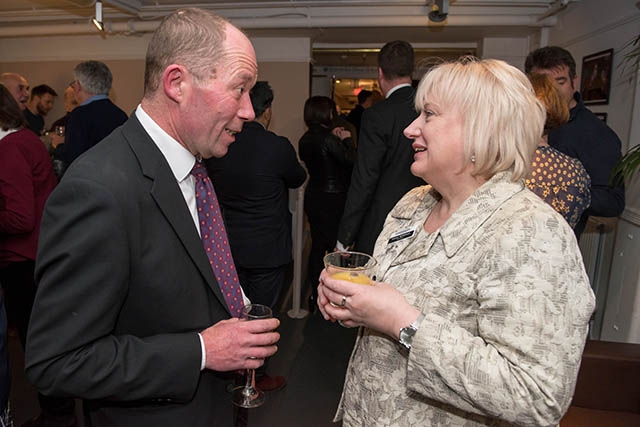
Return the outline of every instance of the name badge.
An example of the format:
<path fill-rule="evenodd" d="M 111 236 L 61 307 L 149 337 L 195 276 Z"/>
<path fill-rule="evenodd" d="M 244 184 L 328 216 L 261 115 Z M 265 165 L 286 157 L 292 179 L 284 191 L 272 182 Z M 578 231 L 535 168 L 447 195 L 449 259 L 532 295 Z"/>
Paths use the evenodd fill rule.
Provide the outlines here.
<path fill-rule="evenodd" d="M 394 243 L 411 237 L 415 234 L 415 228 L 410 228 L 408 229 L 400 230 L 400 231 L 393 233 L 390 237 L 388 241 L 388 244 Z"/>

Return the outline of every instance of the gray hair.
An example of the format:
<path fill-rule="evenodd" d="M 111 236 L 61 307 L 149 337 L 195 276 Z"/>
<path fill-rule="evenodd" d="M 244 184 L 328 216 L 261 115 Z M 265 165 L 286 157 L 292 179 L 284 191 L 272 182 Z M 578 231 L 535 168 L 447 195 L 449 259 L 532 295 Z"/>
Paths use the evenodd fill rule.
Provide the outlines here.
<path fill-rule="evenodd" d="M 216 66 L 224 56 L 225 50 L 223 45 L 226 35 L 226 28 L 229 22 L 212 12 L 196 8 L 185 8 L 176 11 L 164 18 L 161 24 L 155 31 L 149 43 L 146 56 L 144 92 L 147 97 L 158 90 L 164 69 L 171 64 L 179 64 L 184 66 L 194 77 L 196 84 L 215 76 Z"/>
<path fill-rule="evenodd" d="M 75 78 L 86 92 L 95 95 L 108 95 L 112 85 L 112 74 L 107 65 L 102 62 L 93 60 L 78 63 L 74 69 L 74 76 Z"/>

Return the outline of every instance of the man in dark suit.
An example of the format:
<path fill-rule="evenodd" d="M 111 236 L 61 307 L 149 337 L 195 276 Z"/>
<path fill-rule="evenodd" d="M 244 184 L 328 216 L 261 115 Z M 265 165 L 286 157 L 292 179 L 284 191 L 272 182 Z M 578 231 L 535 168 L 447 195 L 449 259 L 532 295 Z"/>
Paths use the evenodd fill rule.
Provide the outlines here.
<path fill-rule="evenodd" d="M 367 109 L 363 113 L 358 145 L 357 155 L 345 206 L 338 233 L 337 248 L 341 250 L 355 245 L 355 250 L 372 254 L 375 242 L 389 211 L 406 192 L 416 186 L 425 184 L 423 180 L 412 175 L 409 168 L 413 160 L 413 151 L 410 141 L 404 135 L 402 131 L 418 116 L 414 105 L 415 90 L 411 87 L 414 62 L 413 50 L 410 44 L 404 41 L 392 41 L 383 46 L 378 55 L 378 73 L 379 83 L 386 99 Z"/>
<path fill-rule="evenodd" d="M 292 245 L 288 190 L 302 185 L 306 178 L 306 172 L 298 160 L 295 150 L 287 138 L 279 136 L 268 130 L 272 115 L 273 92 L 267 81 L 257 82 L 250 92 L 251 102 L 256 116 L 255 120 L 244 124 L 242 131 L 236 135 L 236 142 L 230 146 L 227 155 L 221 158 L 212 158 L 205 161 L 210 177 L 214 183 L 228 232 L 231 248 L 242 288 L 252 302 L 269 306 L 275 310 L 286 284 L 291 281 Z M 281 376 L 269 376 L 261 368 L 256 374 L 256 384 L 262 391 L 274 391 L 285 386 L 285 378 Z"/>
<path fill-rule="evenodd" d="M 373 92 L 363 89 L 357 95 L 358 104 L 351 110 L 347 116 L 347 120 L 355 126 L 356 130 L 356 137 L 360 130 L 362 115 L 364 111 L 372 105 L 372 98 Z"/>
<path fill-rule="evenodd" d="M 257 77 L 257 63 L 254 50 L 246 36 L 223 18 L 202 9 L 181 9 L 166 17 L 151 38 L 146 56 L 145 87 L 142 103 L 127 122 L 73 163 L 46 204 L 36 266 L 37 294 L 27 341 L 26 376 L 39 390 L 52 395 L 84 398 L 84 409 L 93 427 L 108 426 L 184 426 L 205 427 L 230 425 L 232 418 L 231 395 L 226 392 L 230 372 L 262 366 L 264 358 L 275 354 L 278 319 L 242 321 L 232 315 L 233 303 L 227 303 L 221 287 L 229 281 L 216 279 L 204 242 L 216 258 L 220 250 L 209 245 L 211 238 L 198 209 L 204 196 L 198 182 L 210 183 L 202 176 L 200 159 L 224 155 L 244 123 L 255 118 L 248 94 Z M 224 247 L 226 235 L 214 241 Z M 208 192 L 210 206 L 218 205 Z"/>
<path fill-rule="evenodd" d="M 112 75 L 107 65 L 99 61 L 90 60 L 79 63 L 74 69 L 74 75 L 73 90 L 78 106 L 70 113 L 65 131 L 65 142 L 56 150 L 56 155 L 67 166 L 88 149 L 94 146 L 127 120 L 127 114 L 113 103 L 108 97 L 112 84 Z"/>
<path fill-rule="evenodd" d="M 251 99 L 256 117 L 254 121 L 246 123 L 226 155 L 221 158 L 211 158 L 205 162 L 220 202 L 228 232 L 233 255 L 243 289 L 251 301 L 274 307 L 280 296 L 286 281 L 292 260 L 291 215 L 288 205 L 288 190 L 299 187 L 306 180 L 306 172 L 298 160 L 295 150 L 287 138 L 278 135 L 268 130 L 272 115 L 273 91 L 267 82 L 258 82 L 250 92 Z"/>

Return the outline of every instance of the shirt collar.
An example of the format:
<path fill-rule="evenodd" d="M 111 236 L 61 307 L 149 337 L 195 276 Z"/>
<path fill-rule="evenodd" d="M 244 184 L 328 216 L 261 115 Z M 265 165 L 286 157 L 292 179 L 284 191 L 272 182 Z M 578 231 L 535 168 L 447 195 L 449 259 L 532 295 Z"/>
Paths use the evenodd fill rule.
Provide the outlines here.
<path fill-rule="evenodd" d="M 484 222 L 508 200 L 517 193 L 524 190 L 524 181 L 512 182 L 510 170 L 496 174 L 473 193 L 444 224 L 437 232 L 441 235 L 447 257 L 453 256 Z M 411 220 L 418 217 L 422 223 L 426 218 L 426 213 L 421 216 L 420 210 L 430 210 L 439 201 L 439 195 L 432 188 L 429 192 L 425 192 L 423 198 L 393 209 L 390 214 L 395 218 Z"/>
<path fill-rule="evenodd" d="M 0 129 L 0 140 L 6 136 L 19 130 L 20 129 L 12 129 L 6 130 L 6 131 L 1 128 Z"/>
<path fill-rule="evenodd" d="M 408 83 L 404 83 L 394 87 L 387 92 L 386 98 L 389 98 L 392 94 L 393 93 L 399 89 L 404 87 L 408 87 L 412 86 Z"/>
<path fill-rule="evenodd" d="M 108 99 L 108 95 L 104 94 L 99 94 L 90 97 L 80 104 L 82 106 L 86 105 L 92 102 L 105 99 Z"/>
<path fill-rule="evenodd" d="M 194 156 L 176 140 L 163 130 L 143 109 L 139 104 L 135 112 L 136 116 L 145 130 L 157 146 L 167 161 L 173 174 L 178 182 L 181 182 L 190 175 L 196 160 Z"/>

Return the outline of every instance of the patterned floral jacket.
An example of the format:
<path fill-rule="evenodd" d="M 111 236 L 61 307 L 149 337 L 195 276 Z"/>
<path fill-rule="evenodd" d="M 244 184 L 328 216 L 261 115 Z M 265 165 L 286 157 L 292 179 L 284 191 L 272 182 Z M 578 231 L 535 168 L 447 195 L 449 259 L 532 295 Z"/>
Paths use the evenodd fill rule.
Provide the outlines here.
<path fill-rule="evenodd" d="M 496 175 L 471 195 L 438 231 L 429 234 L 422 225 L 439 197 L 429 186 L 419 187 L 406 194 L 390 213 L 376 244 L 374 256 L 378 259 L 377 279 L 395 286 L 426 316 L 414 338 L 411 351 L 402 350 L 393 339 L 369 329 L 361 329 L 348 367 L 342 398 L 335 420 L 343 419 L 343 426 L 383 426 L 555 426 L 566 411 L 572 398 L 590 317 L 594 309 L 594 299 L 574 234 L 565 220 L 520 182 L 511 182 L 509 171 Z M 413 236 L 398 240 L 391 238 L 407 230 L 414 230 Z"/>

